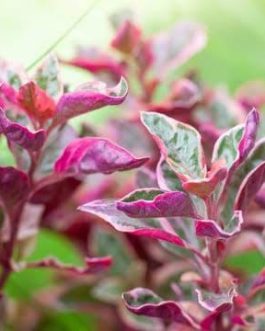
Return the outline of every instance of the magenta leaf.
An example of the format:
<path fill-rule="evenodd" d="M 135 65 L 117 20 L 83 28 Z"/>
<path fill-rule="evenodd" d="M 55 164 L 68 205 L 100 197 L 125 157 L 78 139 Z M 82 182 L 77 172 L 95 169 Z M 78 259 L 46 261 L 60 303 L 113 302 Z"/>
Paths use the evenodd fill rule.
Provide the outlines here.
<path fill-rule="evenodd" d="M 225 312 L 231 310 L 233 303 L 234 298 L 237 294 L 234 288 L 232 288 L 226 293 L 218 293 L 208 292 L 204 290 L 202 290 L 196 289 L 196 291 L 199 303 L 202 307 L 211 312 Z"/>
<path fill-rule="evenodd" d="M 122 212 L 117 209 L 115 202 L 100 200 L 82 205 L 78 210 L 92 214 L 101 218 L 104 220 L 117 230 L 121 232 L 130 233 L 134 235 L 152 238 L 168 242 L 175 245 L 185 248 L 186 244 L 184 240 L 179 237 L 176 233 L 168 231 L 167 229 L 163 229 L 163 224 L 161 224 L 160 220 L 152 219 L 133 219 L 127 216 Z"/>
<path fill-rule="evenodd" d="M 88 138 L 82 138 L 74 140 L 73 142 L 69 144 L 55 163 L 54 168 L 55 172 L 59 173 L 78 174 L 87 174 L 100 173 L 109 174 L 118 171 L 123 171 L 140 167 L 143 164 L 149 159 L 147 158 L 136 158 L 123 148 L 104 138 L 98 138 L 90 137 Z"/>
<path fill-rule="evenodd" d="M 26 200 L 30 189 L 29 179 L 26 173 L 12 167 L 0 167 L 0 198 L 3 204 L 8 210 L 12 211 L 21 201 Z"/>
<path fill-rule="evenodd" d="M 120 63 L 114 58 L 102 52 L 95 48 L 87 48 L 79 50 L 78 54 L 71 60 L 67 61 L 62 61 L 63 63 L 81 68 L 90 72 L 97 75 L 103 74 L 107 74 L 116 80 L 125 75 L 124 69 L 121 63 Z"/>
<path fill-rule="evenodd" d="M 240 209 L 245 210 L 249 204 L 255 197 L 256 194 L 259 190 L 263 184 L 265 180 L 265 162 L 263 162 L 259 165 L 249 173 L 243 181 L 239 189 L 239 191 L 236 198 L 235 207 L 236 209 Z"/>
<path fill-rule="evenodd" d="M 146 316 L 160 318 L 168 322 L 174 322 L 185 325 L 193 327 L 198 330 L 198 325 L 188 313 L 184 311 L 182 307 L 178 303 L 174 301 L 169 301 L 164 300 L 158 296 L 152 291 L 148 289 L 142 288 L 137 288 L 123 294 L 123 298 L 125 302 L 127 309 L 132 312 L 138 315 L 144 315 Z"/>
<path fill-rule="evenodd" d="M 69 119 L 102 107 L 107 106 L 114 105 L 118 105 L 122 103 L 125 99 L 128 91 L 128 87 L 125 79 L 121 78 L 119 84 L 112 88 L 108 88 L 105 83 L 101 82 L 93 82 L 85 84 L 79 87 L 76 91 L 72 92 L 66 93 L 61 97 L 57 104 L 56 111 L 54 118 L 53 125 L 56 125 L 60 123 L 63 123 Z"/>
<path fill-rule="evenodd" d="M 54 258 L 47 258 L 43 260 L 31 262 L 27 263 L 26 267 L 31 268 L 50 268 L 55 269 L 60 271 L 69 272 L 78 275 L 86 275 L 95 273 L 103 271 L 107 269 L 111 266 L 112 262 L 112 258 L 107 256 L 108 257 L 92 258 L 86 258 L 85 261 L 85 266 L 83 267 L 78 267 L 61 263 L 61 262 Z"/>
<path fill-rule="evenodd" d="M 235 211 L 233 216 L 230 221 L 231 222 L 226 222 L 223 230 L 216 222 L 212 220 L 196 220 L 195 222 L 196 231 L 196 235 L 200 237 L 208 237 L 218 239 L 226 239 L 231 237 L 239 233 L 241 229 L 241 226 L 243 222 L 242 212 L 238 210 L 236 211 Z"/>
<path fill-rule="evenodd" d="M 32 132 L 28 129 L 20 124 L 13 122 L 6 117 L 3 111 L 0 108 L 0 132 L 4 134 L 7 138 L 9 142 L 14 143 L 30 151 L 36 151 L 40 149 L 43 145 L 46 139 L 46 134 L 44 130 L 39 130 L 35 132 Z"/>
<path fill-rule="evenodd" d="M 187 217 L 196 218 L 196 212 L 192 203 L 189 197 L 186 193 L 177 191 L 169 192 L 164 192 L 160 190 L 150 188 L 152 189 L 147 189 L 137 190 L 131 193 L 125 197 L 121 200 L 117 202 L 117 209 L 125 213 L 130 217 L 137 218 L 167 217 Z"/>

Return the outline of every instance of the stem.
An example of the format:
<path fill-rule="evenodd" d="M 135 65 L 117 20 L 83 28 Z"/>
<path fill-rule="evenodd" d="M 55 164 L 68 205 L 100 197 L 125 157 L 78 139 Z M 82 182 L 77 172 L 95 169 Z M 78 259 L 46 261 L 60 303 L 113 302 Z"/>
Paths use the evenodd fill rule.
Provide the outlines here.
<path fill-rule="evenodd" d="M 5 249 L 5 255 L 3 259 L 2 257 L 2 267 L 3 269 L 2 274 L 0 278 L 0 290 L 3 288 L 9 277 L 12 271 L 11 259 L 12 259 L 13 254 L 15 246 L 17 235 L 19 228 L 21 216 L 24 206 L 26 201 L 23 201 L 17 208 L 14 213 L 10 216 L 10 225 L 11 223 L 10 237 Z"/>

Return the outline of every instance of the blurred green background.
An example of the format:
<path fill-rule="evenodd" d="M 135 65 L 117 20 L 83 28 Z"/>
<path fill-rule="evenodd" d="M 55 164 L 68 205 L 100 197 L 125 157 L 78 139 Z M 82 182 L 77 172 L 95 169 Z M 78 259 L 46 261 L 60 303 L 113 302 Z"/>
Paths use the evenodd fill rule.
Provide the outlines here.
<path fill-rule="evenodd" d="M 144 27 L 147 34 L 163 29 L 179 19 L 193 19 L 201 22 L 207 27 L 209 38 L 208 47 L 189 64 L 200 68 L 203 78 L 210 83 L 219 84 L 228 84 L 229 88 L 234 89 L 246 80 L 262 78 L 265 76 L 265 0 L 135 0 L 97 0 L 95 6 L 87 16 L 78 26 L 56 49 L 60 54 L 69 55 L 73 52 L 73 45 L 84 44 L 106 45 L 112 34 L 108 21 L 109 15 L 119 9 L 129 7 L 135 10 L 138 20 Z M 1 24 L 0 37 L 0 56 L 8 57 L 27 65 L 31 63 L 65 31 L 81 13 L 85 11 L 92 1 L 86 0 L 0 0 L 0 20 Z"/>
<path fill-rule="evenodd" d="M 120 9 L 129 8 L 134 9 L 137 19 L 148 35 L 168 27 L 179 19 L 188 19 L 195 20 L 204 24 L 208 32 L 208 46 L 187 65 L 192 68 L 198 68 L 203 79 L 210 84 L 219 85 L 226 85 L 232 91 L 246 81 L 265 78 L 265 0 L 131 0 L 97 0 L 87 17 L 54 49 L 62 56 L 69 57 L 73 54 L 75 45 L 98 45 L 105 48 L 113 34 L 107 17 Z M 0 56 L 29 66 L 87 9 L 92 1 L 84 0 L 0 0 Z M 50 272 L 35 270 L 13 275 L 6 289 L 9 295 L 17 300 L 28 300 L 38 290 L 52 281 Z M 72 245 L 63 238 L 47 231 L 42 231 L 39 236 L 36 250 L 31 258 L 40 258 L 51 254 L 56 256 L 65 262 L 80 263 L 80 258 Z M 93 317 L 73 312 L 55 312 L 49 316 L 42 330 L 80 331 L 95 330 L 95 321 Z M 247 272 L 252 273 L 261 269 L 264 264 L 264 258 L 259 254 L 251 253 L 244 256 L 236 257 L 228 261 L 231 265 L 248 265 Z M 78 84 L 87 79 L 87 75 L 78 71 L 63 69 L 63 80 Z"/>

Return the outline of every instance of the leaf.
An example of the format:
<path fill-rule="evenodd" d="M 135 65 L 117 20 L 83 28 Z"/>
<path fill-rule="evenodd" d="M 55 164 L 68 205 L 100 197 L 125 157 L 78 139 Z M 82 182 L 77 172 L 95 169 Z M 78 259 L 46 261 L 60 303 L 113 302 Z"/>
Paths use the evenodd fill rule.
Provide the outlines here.
<path fill-rule="evenodd" d="M 213 162 L 224 160 L 226 165 L 228 169 L 231 168 L 231 167 L 238 156 L 238 146 L 243 134 L 244 129 L 244 125 L 238 125 L 226 131 L 224 134 L 219 137 L 215 144 L 213 152 L 212 161 Z"/>
<path fill-rule="evenodd" d="M 225 159 L 228 168 L 235 168 L 239 166 L 246 158 L 254 146 L 256 138 L 259 122 L 259 114 L 254 108 L 248 115 L 244 124 L 241 130 L 241 126 L 237 126 L 231 129 L 218 139 L 214 148 L 213 157 L 213 161 L 219 160 L 223 158 Z"/>
<path fill-rule="evenodd" d="M 224 229 L 221 228 L 216 221 L 210 220 L 196 220 L 195 223 L 196 231 L 196 235 L 200 237 L 208 237 L 216 239 L 227 239 L 239 233 L 241 229 L 241 224 L 242 226 L 243 222 L 242 212 L 238 210 L 234 212 L 234 216 L 231 218 L 230 222 L 225 224 Z"/>
<path fill-rule="evenodd" d="M 20 124 L 10 121 L 5 115 L 2 109 L 0 109 L 0 131 L 5 135 L 9 142 L 16 144 L 29 151 L 36 151 L 40 149 L 43 145 L 46 139 L 46 134 L 44 130 L 39 130 L 35 132 L 32 132 L 25 127 Z"/>
<path fill-rule="evenodd" d="M 185 21 L 179 23 L 172 27 L 169 31 L 162 33 L 151 40 L 151 47 L 154 59 L 153 67 L 158 77 L 165 76 L 170 70 L 174 70 L 187 61 L 194 55 L 202 49 L 203 49 L 207 41 L 207 37 L 205 32 L 202 26 L 196 23 Z"/>
<path fill-rule="evenodd" d="M 125 20 L 118 29 L 115 36 L 114 37 L 111 42 L 111 46 L 116 49 L 123 53 L 128 54 L 130 54 L 138 44 L 140 41 L 141 35 L 141 31 L 134 23 L 129 20 Z"/>
<path fill-rule="evenodd" d="M 89 174 L 98 173 L 109 174 L 118 171 L 123 171 L 139 167 L 146 162 L 149 158 L 137 158 L 121 147 L 104 138 L 98 138 L 91 137 L 87 138 L 82 138 L 74 140 L 73 142 L 69 144 L 56 161 L 54 167 L 54 171 L 58 173 L 79 174 Z"/>
<path fill-rule="evenodd" d="M 78 53 L 73 59 L 69 60 L 63 60 L 62 62 L 65 64 L 71 65 L 88 71 L 94 74 L 98 75 L 102 74 L 106 74 L 116 81 L 120 79 L 120 77 L 125 75 L 125 71 L 122 64 L 120 63 L 114 58 L 105 53 L 102 52 L 96 48 L 91 47 L 89 48 L 81 49 Z"/>
<path fill-rule="evenodd" d="M 206 170 L 201 142 L 201 138 L 198 132 L 190 126 L 174 120 L 173 119 L 161 114 L 149 112 L 142 112 L 142 121 L 155 140 L 157 142 L 161 152 L 166 161 L 176 173 L 180 180 L 184 181 L 192 179 L 199 179 L 204 178 L 206 174 Z"/>
<path fill-rule="evenodd" d="M 144 219 L 133 219 L 127 216 L 122 212 L 118 210 L 115 203 L 109 201 L 99 200 L 84 205 L 78 208 L 80 210 L 97 216 L 103 219 L 118 231 L 128 233 L 130 233 L 134 235 L 147 237 L 169 242 L 175 245 L 182 247 L 186 247 L 186 243 L 176 234 L 168 231 L 161 228 L 161 225 L 159 221 Z"/>
<path fill-rule="evenodd" d="M 28 178 L 27 174 L 13 167 L 0 167 L 0 198 L 2 202 L 11 213 L 19 203 L 27 198 L 30 188 L 29 178 Z"/>
<path fill-rule="evenodd" d="M 200 180 L 188 181 L 183 183 L 183 189 L 188 192 L 198 196 L 203 199 L 206 199 L 210 197 L 220 183 L 226 178 L 227 174 L 227 169 L 221 166 L 216 169 L 211 170 L 207 175 L 207 178 Z"/>
<path fill-rule="evenodd" d="M 104 106 L 117 105 L 121 104 L 125 99 L 128 92 L 128 88 L 126 80 L 122 77 L 119 84 L 112 88 L 108 88 L 105 83 L 101 82 L 92 82 L 85 84 L 81 85 L 77 90 L 73 92 L 65 93 L 59 100 L 56 109 L 55 118 L 54 116 L 53 126 L 63 123 L 69 119 L 80 115 L 96 109 L 104 107 Z"/>
<path fill-rule="evenodd" d="M 45 60 L 42 64 L 37 70 L 34 78 L 35 78 L 37 85 L 49 95 L 50 97 L 55 98 L 57 97 L 63 93 L 63 85 L 60 79 L 60 75 L 59 64 L 57 57 L 55 55 L 51 54 Z"/>
<path fill-rule="evenodd" d="M 112 261 L 111 257 L 89 258 L 85 258 L 85 266 L 79 267 L 71 265 L 68 265 L 61 262 L 57 259 L 53 257 L 49 257 L 42 260 L 30 262 L 26 264 L 27 269 L 28 268 L 48 268 L 65 272 L 69 272 L 74 274 L 75 275 L 87 275 L 92 274 L 103 271 L 111 266 Z"/>
<path fill-rule="evenodd" d="M 42 124 L 45 121 L 51 118 L 55 115 L 56 106 L 54 100 L 50 96 L 35 83 L 31 81 L 20 87 L 18 94 L 18 101 L 21 107 L 25 109 L 26 113 L 32 118 L 38 121 Z"/>
<path fill-rule="evenodd" d="M 136 190 L 129 194 L 121 200 L 117 202 L 117 209 L 125 213 L 130 217 L 137 218 L 167 217 L 187 217 L 196 218 L 196 212 L 192 203 L 189 197 L 186 193 L 177 191 L 171 192 L 163 192 L 160 190 L 151 188 L 149 189 Z"/>
<path fill-rule="evenodd" d="M 246 176 L 241 185 L 237 194 L 234 208 L 237 209 L 246 210 L 247 206 L 249 206 L 250 202 L 254 199 L 257 193 L 262 186 L 265 180 L 265 162 L 262 162 Z"/>
<path fill-rule="evenodd" d="M 231 310 L 231 309 L 233 305 L 233 300 L 236 295 L 236 292 L 234 288 L 232 288 L 226 293 L 218 293 L 218 294 L 210 292 L 203 290 L 196 289 L 196 293 L 198 297 L 198 301 L 201 306 L 207 310 L 211 312 L 225 312 Z"/>
<path fill-rule="evenodd" d="M 158 184 L 159 187 L 164 190 L 177 191 L 175 190 L 181 191 L 182 189 L 182 185 L 179 179 L 176 174 L 167 163 L 164 159 L 162 155 L 157 165 L 156 171 Z"/>
<path fill-rule="evenodd" d="M 46 258 L 50 256 L 56 257 L 58 259 L 62 262 L 78 266 L 82 266 L 82 258 L 73 243 L 62 235 L 46 229 L 39 230 L 37 237 L 37 243 L 33 253 L 25 260 L 30 262 Z M 9 297 L 23 300 L 24 299 L 28 299 L 42 289 L 54 284 L 55 279 L 54 279 L 52 270 L 44 269 L 27 269 L 12 274 L 5 287 L 5 292 Z"/>
<path fill-rule="evenodd" d="M 49 135 L 43 149 L 42 157 L 39 162 L 37 169 L 37 172 L 41 174 L 41 175 L 45 174 L 49 174 L 53 169 L 54 164 L 56 160 L 63 151 L 72 141 L 78 137 L 78 136 L 74 129 L 68 124 L 62 126 L 56 127 Z"/>
<path fill-rule="evenodd" d="M 165 321 L 176 322 L 180 324 L 187 325 L 198 329 L 197 325 L 189 314 L 182 309 L 175 301 L 165 301 L 155 294 L 155 293 L 148 289 L 142 288 L 137 288 L 135 289 L 124 293 L 123 296 L 127 309 L 132 312 L 138 315 L 143 315 L 151 317 L 161 318 Z"/>
<path fill-rule="evenodd" d="M 233 209 L 236 197 L 239 189 L 243 181 L 248 174 L 265 160 L 265 139 L 261 139 L 256 145 L 253 149 L 248 157 L 242 165 L 236 169 L 232 176 L 231 181 L 226 188 L 226 200 L 223 211 L 223 215 L 224 219 L 229 219 L 233 213 Z"/>

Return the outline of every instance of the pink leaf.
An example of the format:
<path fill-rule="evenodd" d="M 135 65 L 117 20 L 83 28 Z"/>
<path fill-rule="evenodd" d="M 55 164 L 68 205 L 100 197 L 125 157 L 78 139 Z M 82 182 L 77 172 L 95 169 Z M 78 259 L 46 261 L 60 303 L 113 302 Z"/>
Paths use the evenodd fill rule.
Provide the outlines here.
<path fill-rule="evenodd" d="M 0 131 L 7 137 L 8 141 L 16 144 L 27 150 L 32 151 L 36 151 L 40 149 L 43 145 L 46 139 L 46 134 L 44 130 L 39 130 L 35 132 L 32 132 L 28 129 L 20 124 L 13 122 L 6 117 L 3 111 L 0 108 Z"/>
<path fill-rule="evenodd" d="M 57 105 L 53 125 L 58 125 L 56 124 L 62 123 L 69 119 L 102 107 L 107 106 L 114 105 L 118 105 L 122 103 L 125 99 L 128 91 L 128 87 L 126 82 L 124 78 L 121 78 L 119 84 L 114 87 L 108 88 L 105 83 L 101 82 L 94 82 L 82 85 L 80 88 L 73 92 L 65 93 L 60 99 Z"/>
<path fill-rule="evenodd" d="M 235 211 L 234 215 L 231 219 L 230 222 L 225 224 L 225 228 L 223 230 L 216 222 L 212 220 L 197 220 L 195 221 L 196 231 L 196 235 L 200 237 L 208 237 L 218 239 L 227 239 L 239 233 L 241 229 L 241 226 L 243 222 L 242 212 L 240 211 Z"/>
<path fill-rule="evenodd" d="M 186 312 L 183 309 L 177 302 L 173 301 L 167 301 L 162 299 L 149 289 L 141 288 L 137 288 L 123 294 L 123 298 L 125 301 L 126 306 L 128 310 L 138 315 L 144 315 L 146 316 L 160 318 L 168 322 L 174 322 L 185 325 L 195 327 L 193 328 L 198 329 L 198 326 L 191 316 Z"/>
<path fill-rule="evenodd" d="M 109 174 L 118 171 L 123 171 L 139 167 L 146 162 L 149 158 L 136 158 L 123 148 L 106 139 L 89 137 L 90 138 L 82 138 L 74 140 L 73 142 L 69 144 L 55 163 L 54 168 L 55 172 L 60 173 L 78 174 L 79 173 L 87 174 L 100 173 Z"/>
<path fill-rule="evenodd" d="M 127 216 L 116 208 L 116 203 L 102 200 L 98 200 L 84 205 L 78 208 L 79 210 L 98 216 L 104 220 L 117 230 L 121 232 L 130 233 L 134 235 L 147 237 L 156 239 L 166 241 L 178 246 L 182 247 L 186 247 L 186 243 L 176 234 L 163 229 L 161 226 L 160 222 L 153 219 L 133 219 Z"/>
<path fill-rule="evenodd" d="M 196 217 L 196 213 L 193 206 L 192 202 L 189 197 L 186 193 L 177 191 L 173 192 L 163 192 L 156 189 L 150 189 L 148 190 L 137 190 L 131 193 L 127 196 L 121 200 L 117 202 L 117 208 L 121 211 L 125 213 L 130 217 L 137 218 L 162 217 L 174 217 L 178 216 L 187 217 Z M 149 200 L 145 199 L 150 191 L 150 195 Z M 143 192 L 143 198 L 141 198 L 141 192 Z"/>

